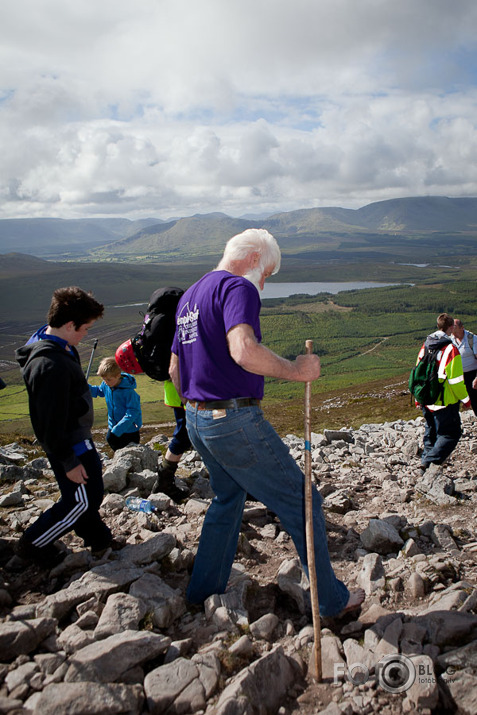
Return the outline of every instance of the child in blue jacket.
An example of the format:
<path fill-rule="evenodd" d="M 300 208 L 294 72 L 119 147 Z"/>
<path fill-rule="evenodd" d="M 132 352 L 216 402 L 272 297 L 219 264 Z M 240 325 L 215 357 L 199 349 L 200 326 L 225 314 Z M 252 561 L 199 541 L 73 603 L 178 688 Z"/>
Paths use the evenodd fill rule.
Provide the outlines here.
<path fill-rule="evenodd" d="M 140 428 L 142 424 L 142 416 L 139 395 L 135 392 L 136 380 L 132 375 L 122 372 L 114 357 L 106 357 L 100 363 L 97 374 L 104 379 L 99 386 L 89 385 L 92 397 L 105 397 L 108 413 L 108 430 L 106 438 L 109 445 L 115 451 L 131 443 L 140 443 Z"/>

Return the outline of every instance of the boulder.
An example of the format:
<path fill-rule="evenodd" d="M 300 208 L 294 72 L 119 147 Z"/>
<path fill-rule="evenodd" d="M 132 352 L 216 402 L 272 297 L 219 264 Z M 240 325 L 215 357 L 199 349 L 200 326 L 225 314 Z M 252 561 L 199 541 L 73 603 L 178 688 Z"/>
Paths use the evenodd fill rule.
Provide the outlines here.
<path fill-rule="evenodd" d="M 57 683 L 49 685 L 43 690 L 35 700 L 34 715 L 72 715 L 72 713 L 80 713 L 84 715 L 119 715 L 123 713 L 130 715 L 140 715 L 144 700 L 143 688 L 139 685 L 130 685 L 110 683 L 88 682 L 80 683 Z"/>
<path fill-rule="evenodd" d="M 155 658 L 162 653 L 165 653 L 170 644 L 170 638 L 147 631 L 134 631 L 128 630 L 93 643 L 77 651 L 69 660 L 70 664 L 65 676 L 65 682 L 75 682 L 82 681 L 91 682 L 112 683 L 120 679 L 122 675 L 132 668 Z"/>
<path fill-rule="evenodd" d="M 8 661 L 13 659 L 20 655 L 29 653 L 35 650 L 42 641 L 55 632 L 57 624 L 57 619 L 50 617 L 40 617 L 26 621 L 7 621 L 0 624 L 0 650 L 2 661 Z"/>
<path fill-rule="evenodd" d="M 386 554 L 396 552 L 403 546 L 404 542 L 395 527 L 383 520 L 379 519 L 371 519 L 367 528 L 361 533 L 360 538 L 363 545 L 368 551 L 380 554 Z"/>

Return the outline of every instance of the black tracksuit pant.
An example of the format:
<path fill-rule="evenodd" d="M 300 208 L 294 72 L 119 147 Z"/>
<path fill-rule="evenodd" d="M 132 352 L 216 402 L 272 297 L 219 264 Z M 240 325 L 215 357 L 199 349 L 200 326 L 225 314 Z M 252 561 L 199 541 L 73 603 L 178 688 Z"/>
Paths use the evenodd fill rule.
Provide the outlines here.
<path fill-rule="evenodd" d="M 40 548 L 52 543 L 66 533 L 73 529 L 79 537 L 84 540 L 84 544 L 94 550 L 98 550 L 107 546 L 111 540 L 112 536 L 109 528 L 102 520 L 99 514 L 99 509 L 103 498 L 104 492 L 101 461 L 95 447 L 85 452 L 78 458 L 84 466 L 88 476 L 86 484 L 78 484 L 69 480 L 62 464 L 51 455 L 47 456 L 59 487 L 61 495 L 60 499 L 50 508 L 45 511 L 25 532 L 25 537 L 35 546 Z"/>

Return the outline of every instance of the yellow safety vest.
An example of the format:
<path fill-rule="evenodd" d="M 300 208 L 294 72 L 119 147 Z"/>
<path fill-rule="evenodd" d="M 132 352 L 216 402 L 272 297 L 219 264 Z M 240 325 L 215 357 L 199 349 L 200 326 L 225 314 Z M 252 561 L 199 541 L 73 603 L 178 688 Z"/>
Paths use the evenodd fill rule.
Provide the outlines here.
<path fill-rule="evenodd" d="M 165 380 L 164 383 L 164 402 L 167 406 L 176 407 L 180 407 L 182 403 L 180 398 L 174 385 L 171 380 Z"/>

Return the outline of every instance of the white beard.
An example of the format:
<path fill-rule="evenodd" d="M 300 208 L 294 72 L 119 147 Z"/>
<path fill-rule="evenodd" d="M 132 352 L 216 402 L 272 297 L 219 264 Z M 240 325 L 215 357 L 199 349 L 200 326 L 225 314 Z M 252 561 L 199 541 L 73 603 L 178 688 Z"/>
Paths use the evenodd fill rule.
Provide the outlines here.
<path fill-rule="evenodd" d="M 262 279 L 263 269 L 260 267 L 256 267 L 247 273 L 242 276 L 250 281 L 257 289 L 261 293 L 260 283 L 261 277 Z"/>

